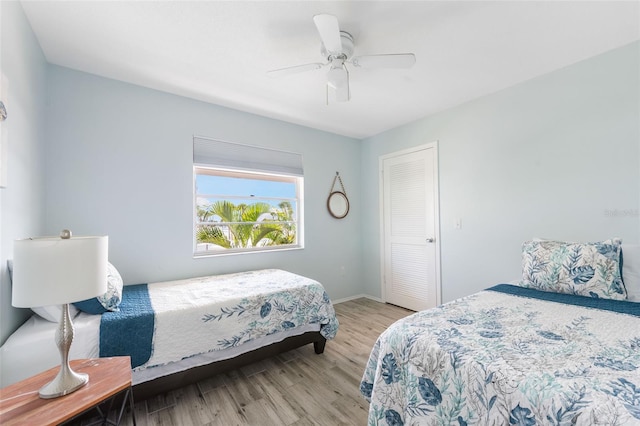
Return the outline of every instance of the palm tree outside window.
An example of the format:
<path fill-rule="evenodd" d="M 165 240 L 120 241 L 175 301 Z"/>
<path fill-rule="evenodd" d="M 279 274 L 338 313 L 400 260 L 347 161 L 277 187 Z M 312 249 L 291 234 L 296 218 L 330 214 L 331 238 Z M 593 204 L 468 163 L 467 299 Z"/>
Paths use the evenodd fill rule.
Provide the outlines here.
<path fill-rule="evenodd" d="M 198 256 L 240 252 L 295 248 L 302 248 L 301 217 L 302 177 L 269 173 L 249 172 L 208 167 L 194 167 L 194 254 Z"/>

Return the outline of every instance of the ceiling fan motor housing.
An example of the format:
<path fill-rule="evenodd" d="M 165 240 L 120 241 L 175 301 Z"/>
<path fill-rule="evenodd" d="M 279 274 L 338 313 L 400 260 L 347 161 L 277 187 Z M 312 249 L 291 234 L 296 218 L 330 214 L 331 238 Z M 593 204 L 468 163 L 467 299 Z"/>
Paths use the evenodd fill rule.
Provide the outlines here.
<path fill-rule="evenodd" d="M 345 31 L 340 31 L 340 38 L 342 45 L 342 50 L 341 54 L 337 55 L 332 55 L 328 52 L 323 43 L 321 46 L 321 52 L 322 56 L 327 58 L 330 61 L 335 58 L 340 58 L 345 60 L 349 59 L 352 55 L 354 50 L 354 43 L 352 35 Z"/>

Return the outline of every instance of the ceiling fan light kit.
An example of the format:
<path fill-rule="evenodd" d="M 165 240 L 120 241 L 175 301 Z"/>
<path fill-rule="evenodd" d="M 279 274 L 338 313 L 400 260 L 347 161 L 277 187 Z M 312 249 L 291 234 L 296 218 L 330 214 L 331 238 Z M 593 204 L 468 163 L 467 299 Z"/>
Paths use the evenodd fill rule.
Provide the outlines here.
<path fill-rule="evenodd" d="M 271 77 L 279 77 L 319 69 L 329 65 L 326 88 L 327 92 L 327 105 L 329 100 L 329 91 L 335 91 L 335 100 L 339 102 L 347 102 L 350 98 L 349 75 L 347 62 L 355 67 L 378 68 L 411 68 L 415 63 L 415 54 L 408 53 L 365 55 L 352 57 L 354 50 L 354 39 L 348 32 L 340 30 L 337 18 L 327 13 L 313 16 L 314 21 L 321 39 L 321 55 L 326 59 L 326 63 L 312 63 L 277 69 L 266 73 Z"/>
<path fill-rule="evenodd" d="M 348 84 L 348 72 L 342 61 L 336 60 L 332 65 L 328 73 L 328 85 L 337 90 L 345 88 Z"/>

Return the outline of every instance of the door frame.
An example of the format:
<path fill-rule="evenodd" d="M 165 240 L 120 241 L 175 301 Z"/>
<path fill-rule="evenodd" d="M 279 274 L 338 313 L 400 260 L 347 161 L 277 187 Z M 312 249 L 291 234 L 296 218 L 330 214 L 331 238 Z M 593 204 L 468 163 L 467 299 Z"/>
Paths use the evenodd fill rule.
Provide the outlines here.
<path fill-rule="evenodd" d="M 434 149 L 434 228 L 435 250 L 435 263 L 436 289 L 436 307 L 442 304 L 441 272 L 440 243 L 440 220 L 439 197 L 439 169 L 438 140 L 433 142 L 397 151 L 379 156 L 379 211 L 380 259 L 380 284 L 382 300 L 386 304 L 385 273 L 385 257 L 384 208 L 384 187 L 383 166 L 384 160 L 398 156 L 408 154 L 427 149 Z"/>

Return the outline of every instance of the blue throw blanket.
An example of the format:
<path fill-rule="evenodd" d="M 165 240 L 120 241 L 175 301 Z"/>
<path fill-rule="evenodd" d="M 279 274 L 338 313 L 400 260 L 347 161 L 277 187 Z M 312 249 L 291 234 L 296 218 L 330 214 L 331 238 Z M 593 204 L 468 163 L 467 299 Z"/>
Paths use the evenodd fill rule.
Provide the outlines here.
<path fill-rule="evenodd" d="M 500 292 L 517 296 L 532 298 L 554 302 L 604 310 L 626 314 L 640 317 L 640 303 L 636 303 L 627 301 L 582 296 L 543 291 L 506 284 L 500 284 L 489 288 L 487 290 Z"/>
<path fill-rule="evenodd" d="M 155 324 L 155 318 L 149 295 L 147 284 L 124 286 L 122 300 L 118 311 L 102 313 L 100 328 L 100 357 L 123 356 L 131 356 L 132 369 L 144 364 L 150 359 L 152 352 L 152 343 Z"/>

